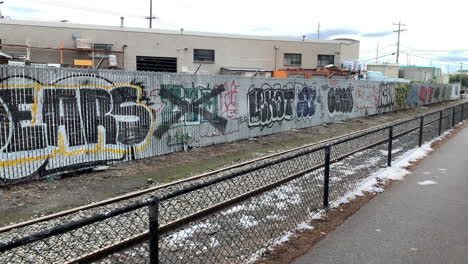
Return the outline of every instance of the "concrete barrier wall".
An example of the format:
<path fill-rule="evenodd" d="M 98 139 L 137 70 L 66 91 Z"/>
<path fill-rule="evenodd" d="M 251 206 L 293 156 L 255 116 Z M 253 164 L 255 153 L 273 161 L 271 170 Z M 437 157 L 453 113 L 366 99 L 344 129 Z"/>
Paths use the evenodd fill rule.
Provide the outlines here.
<path fill-rule="evenodd" d="M 343 120 L 459 98 L 459 87 L 433 84 L 408 84 L 364 81 L 255 78 L 118 71 L 12 67 L 0 65 L 0 184 L 6 184 L 94 166 L 143 158 L 179 151 L 184 148 L 199 147 L 317 125 L 327 122 Z"/>

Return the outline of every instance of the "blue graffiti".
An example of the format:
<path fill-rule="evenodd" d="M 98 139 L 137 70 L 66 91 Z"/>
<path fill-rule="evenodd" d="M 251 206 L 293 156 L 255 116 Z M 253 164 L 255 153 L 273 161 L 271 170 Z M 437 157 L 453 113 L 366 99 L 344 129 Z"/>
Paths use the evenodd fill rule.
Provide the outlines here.
<path fill-rule="evenodd" d="M 302 90 L 300 92 L 299 91 L 296 112 L 297 110 L 297 118 L 308 117 L 312 118 L 314 114 L 316 110 L 315 101 L 317 97 L 317 92 L 315 86 L 313 87 L 308 86 L 304 86 Z"/>
<path fill-rule="evenodd" d="M 419 102 L 418 96 L 419 94 L 419 87 L 415 86 L 411 86 L 409 91 L 408 94 L 407 101 L 408 105 L 417 105 Z"/>

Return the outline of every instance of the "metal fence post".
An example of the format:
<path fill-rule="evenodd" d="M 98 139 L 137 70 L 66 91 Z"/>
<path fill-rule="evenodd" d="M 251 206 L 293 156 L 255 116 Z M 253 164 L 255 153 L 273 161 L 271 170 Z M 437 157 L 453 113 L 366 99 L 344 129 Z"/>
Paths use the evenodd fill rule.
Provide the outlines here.
<path fill-rule="evenodd" d="M 420 147 L 422 146 L 423 136 L 423 132 L 424 120 L 424 116 L 421 116 L 420 119 L 419 133 L 419 137 L 418 146 Z"/>
<path fill-rule="evenodd" d="M 392 150 L 393 134 L 393 126 L 391 126 L 389 127 L 389 131 L 388 148 L 388 155 L 387 166 L 391 167 L 392 154 Z"/>
<path fill-rule="evenodd" d="M 461 122 L 465 121 L 464 120 L 464 113 L 465 103 L 464 103 L 462 104 L 461 105 Z"/>
<path fill-rule="evenodd" d="M 330 162 L 330 158 L 331 146 L 329 145 L 328 144 L 325 148 L 325 159 L 324 178 L 324 185 L 323 202 L 323 206 L 324 208 L 328 208 L 329 204 L 329 186 Z"/>
<path fill-rule="evenodd" d="M 443 111 L 442 109 L 439 113 L 439 125 L 438 136 L 440 136 L 442 132 L 442 123 L 443 115 Z"/>
<path fill-rule="evenodd" d="M 453 127 L 455 124 L 455 108 L 457 107 L 453 107 L 452 110 L 452 122 L 451 120 L 452 124 L 451 126 Z"/>
<path fill-rule="evenodd" d="M 159 200 L 158 198 L 154 198 L 153 202 L 148 206 L 149 212 L 149 248 L 150 260 L 150 264 L 158 264 L 159 262 L 159 243 L 158 245 L 159 237 L 159 224 L 158 220 L 159 208 Z"/>

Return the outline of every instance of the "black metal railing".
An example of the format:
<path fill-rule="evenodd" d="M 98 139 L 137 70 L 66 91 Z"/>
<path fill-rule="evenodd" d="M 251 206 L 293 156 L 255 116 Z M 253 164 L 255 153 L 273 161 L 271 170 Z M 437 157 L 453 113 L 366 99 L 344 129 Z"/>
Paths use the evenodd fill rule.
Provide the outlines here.
<path fill-rule="evenodd" d="M 86 217 L 74 219 L 45 230 L 38 230 L 27 226 L 0 234 L 0 263 L 228 263 L 242 263 L 260 257 L 266 249 L 278 243 L 293 230 L 308 227 L 306 223 L 317 214 L 330 207 L 335 207 L 380 169 L 392 165 L 417 147 L 439 136 L 446 130 L 468 118 L 468 103 L 465 103 L 346 137 L 312 146 L 252 163 L 197 180 L 180 188 L 172 188 L 153 193 L 153 197 Z"/>

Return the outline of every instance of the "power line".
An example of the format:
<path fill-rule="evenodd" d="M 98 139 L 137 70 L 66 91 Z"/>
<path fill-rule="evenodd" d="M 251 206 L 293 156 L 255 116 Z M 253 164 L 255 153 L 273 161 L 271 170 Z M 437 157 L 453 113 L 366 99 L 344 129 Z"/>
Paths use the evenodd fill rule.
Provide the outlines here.
<path fill-rule="evenodd" d="M 376 51 L 376 49 L 374 48 L 372 49 L 365 50 L 359 53 L 361 54 L 365 54 L 370 53 L 374 54 Z M 379 47 L 379 51 L 382 51 L 383 50 L 392 48 L 396 46 L 396 44 L 390 44 L 392 45 L 388 45 L 383 47 Z"/>
<path fill-rule="evenodd" d="M 459 51 L 464 52 L 468 52 L 468 49 L 450 49 L 432 50 L 421 50 L 413 48 L 406 46 L 401 45 L 401 46 L 411 50 L 414 52 L 423 53 L 429 53 L 444 52 Z"/>
<path fill-rule="evenodd" d="M 394 25 L 398 25 L 398 30 L 394 30 L 393 32 L 397 32 L 398 34 L 397 50 L 396 61 L 397 65 L 399 62 L 399 55 L 400 39 L 400 32 L 406 31 L 406 29 L 401 29 L 401 26 L 406 26 L 405 24 L 401 24 L 401 21 L 399 21 L 398 24 L 394 23 L 392 24 Z"/>
<path fill-rule="evenodd" d="M 425 59 L 434 61 L 443 62 L 449 64 L 451 64 L 458 65 L 459 63 L 451 61 L 446 60 L 442 60 L 428 57 L 417 55 L 416 55 L 412 53 L 405 52 L 401 52 L 401 53 L 408 54 L 412 56 Z"/>
<path fill-rule="evenodd" d="M 361 60 L 361 62 L 364 62 L 373 60 L 378 59 L 383 57 L 392 56 L 390 55 L 394 55 L 397 53 L 393 52 L 395 53 L 387 54 L 380 56 L 365 60 Z"/>

